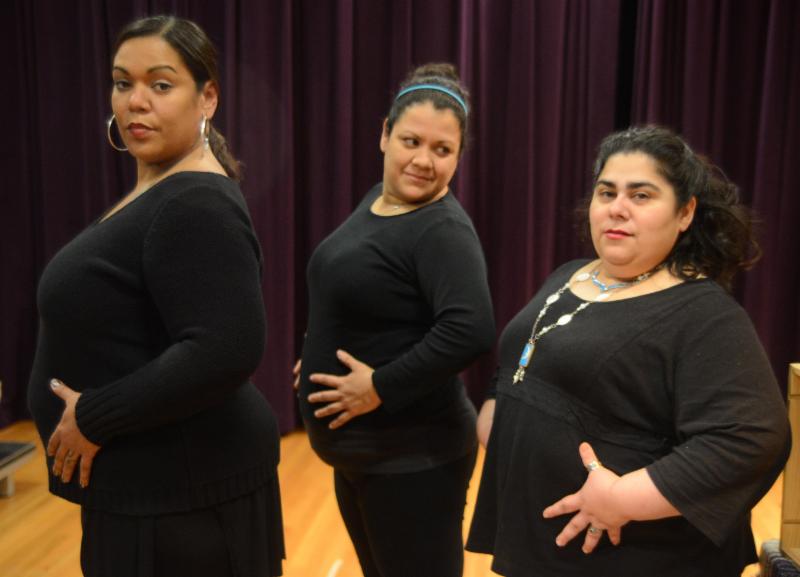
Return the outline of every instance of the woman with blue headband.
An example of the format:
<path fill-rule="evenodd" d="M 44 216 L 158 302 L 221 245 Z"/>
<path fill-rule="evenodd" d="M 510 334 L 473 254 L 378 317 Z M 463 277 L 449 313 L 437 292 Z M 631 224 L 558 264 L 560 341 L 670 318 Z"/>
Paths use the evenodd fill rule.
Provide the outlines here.
<path fill-rule="evenodd" d="M 463 562 L 462 523 L 466 492 L 476 456 L 475 412 L 457 374 L 492 346 L 495 332 L 484 258 L 473 224 L 449 188 L 466 140 L 469 100 L 452 64 L 430 64 L 416 69 L 401 87 L 384 122 L 379 146 L 384 154 L 383 180 L 369 191 L 350 217 L 317 247 L 308 265 L 309 319 L 301 363 L 296 368 L 301 410 L 314 451 L 333 468 L 336 497 L 365 577 L 461 577 Z"/>

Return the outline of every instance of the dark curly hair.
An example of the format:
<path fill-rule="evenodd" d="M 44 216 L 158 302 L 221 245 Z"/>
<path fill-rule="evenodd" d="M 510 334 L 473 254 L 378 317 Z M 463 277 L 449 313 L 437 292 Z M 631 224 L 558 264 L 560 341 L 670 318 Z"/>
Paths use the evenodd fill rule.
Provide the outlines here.
<path fill-rule="evenodd" d="M 112 61 L 123 42 L 133 38 L 156 36 L 163 38 L 180 56 L 190 72 L 198 90 L 202 90 L 207 81 L 211 81 L 219 91 L 219 76 L 217 62 L 217 50 L 204 31 L 195 23 L 189 20 L 169 15 L 158 15 L 141 18 L 128 23 L 118 34 L 112 53 Z M 223 135 L 208 120 L 208 132 L 209 146 L 229 177 L 237 181 L 241 180 L 241 167 L 239 162 L 232 154 Z"/>
<path fill-rule="evenodd" d="M 728 180 L 722 172 L 701 155 L 696 154 L 680 136 L 663 127 L 649 125 L 632 127 L 609 135 L 600 143 L 593 170 L 593 182 L 596 182 L 608 159 L 613 155 L 640 152 L 646 154 L 656 162 L 658 172 L 673 186 L 677 201 L 676 212 L 686 206 L 692 198 L 696 199 L 694 218 L 688 229 L 680 234 L 672 250 L 664 262 L 671 272 L 683 280 L 694 279 L 702 275 L 711 278 L 728 290 L 736 273 L 753 265 L 762 255 L 753 233 L 753 222 L 750 210 L 740 202 L 737 186 Z M 581 212 L 587 213 L 591 198 L 591 192 Z"/>
<path fill-rule="evenodd" d="M 404 89 L 414 85 L 425 84 L 437 84 L 457 94 L 467 106 L 466 111 L 455 98 L 443 92 L 429 89 L 421 89 L 406 93 L 399 97 L 394 96 L 387 118 L 387 132 L 391 133 L 393 126 L 407 108 L 414 104 L 430 101 L 436 110 L 450 109 L 457 118 L 461 132 L 461 139 L 458 153 L 462 153 L 468 140 L 468 111 L 470 107 L 469 93 L 462 83 L 455 66 L 449 63 L 428 63 L 413 69 L 397 90 L 398 95 Z"/>

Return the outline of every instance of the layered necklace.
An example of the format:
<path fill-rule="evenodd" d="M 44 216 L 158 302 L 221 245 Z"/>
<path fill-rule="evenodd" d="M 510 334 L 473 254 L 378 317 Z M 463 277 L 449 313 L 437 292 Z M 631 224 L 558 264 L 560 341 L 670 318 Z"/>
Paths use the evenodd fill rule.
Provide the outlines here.
<path fill-rule="evenodd" d="M 519 360 L 518 367 L 513 376 L 513 383 L 518 383 L 523 380 L 526 370 L 532 359 L 538 340 L 556 327 L 568 325 L 575 316 L 595 302 L 600 302 L 609 298 L 614 291 L 626 288 L 640 283 L 652 276 L 662 265 L 658 266 L 628 281 L 606 284 L 598 279 L 599 266 L 590 273 L 586 272 L 580 274 L 575 277 L 575 282 L 583 282 L 589 280 L 601 291 L 592 301 L 584 301 L 572 312 L 562 315 L 553 323 L 539 329 L 539 324 L 551 305 L 558 301 L 562 294 L 569 288 L 572 281 L 568 279 L 566 283 L 555 292 L 548 296 L 533 325 L 530 336 L 526 342 Z"/>

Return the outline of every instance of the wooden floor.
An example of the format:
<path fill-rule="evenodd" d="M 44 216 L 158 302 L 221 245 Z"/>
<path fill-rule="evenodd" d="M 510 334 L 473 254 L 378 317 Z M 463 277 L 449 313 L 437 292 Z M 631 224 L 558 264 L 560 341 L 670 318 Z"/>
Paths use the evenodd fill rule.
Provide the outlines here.
<path fill-rule="evenodd" d="M 0 441 L 31 441 L 37 444 L 36 456 L 16 473 L 16 494 L 9 498 L 0 498 L 0 572 L 3 577 L 82 577 L 79 565 L 80 530 L 79 510 L 76 506 L 50 495 L 47 490 L 43 452 L 31 422 L 20 422 L 0 432 Z M 356 557 L 339 516 L 333 494 L 330 468 L 320 462 L 312 452 L 305 434 L 298 431 L 282 439 L 282 461 L 279 469 L 283 503 L 287 557 L 283 568 L 285 577 L 361 577 Z M 781 485 L 780 479 L 753 512 L 753 527 L 757 542 L 779 536 Z M 489 570 L 490 558 L 467 552 L 464 577 L 488 577 L 495 574 Z M 466 527 L 471 517 L 477 489 L 477 476 L 483 464 L 480 456 L 468 498 Z M 756 565 L 748 567 L 743 576 L 757 576 Z"/>

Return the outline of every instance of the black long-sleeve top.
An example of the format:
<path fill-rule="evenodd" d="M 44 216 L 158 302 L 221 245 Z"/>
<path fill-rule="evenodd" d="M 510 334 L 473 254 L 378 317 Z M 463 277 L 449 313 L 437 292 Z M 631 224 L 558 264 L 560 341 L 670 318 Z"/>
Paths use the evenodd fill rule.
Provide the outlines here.
<path fill-rule="evenodd" d="M 40 324 L 38 344 L 29 386 L 29 404 L 43 442 L 47 442 L 63 412 L 63 402 L 49 390 L 48 383 L 54 376 L 82 394 L 76 406 L 77 423 L 84 436 L 102 447 L 94 462 L 88 489 L 79 488 L 76 474 L 68 484 L 50 475 L 51 492 L 84 506 L 131 514 L 155 514 L 207 506 L 248 493 L 274 477 L 279 451 L 276 422 L 267 402 L 248 379 L 262 356 L 265 339 L 265 318 L 260 286 L 260 251 L 240 189 L 231 179 L 211 173 L 182 172 L 163 179 L 109 219 L 93 223 L 57 253 L 44 270 L 38 289 Z"/>
<path fill-rule="evenodd" d="M 493 346 L 494 322 L 482 251 L 471 221 L 452 193 L 418 210 L 395 216 L 379 216 L 369 210 L 382 188 L 378 184 L 366 196 L 351 216 L 317 247 L 308 265 L 309 319 L 303 352 L 299 399 L 301 410 L 314 450 L 328 463 L 341 469 L 369 472 L 408 472 L 422 470 L 461 457 L 476 446 L 475 411 L 457 374 L 478 355 Z M 325 387 L 309 382 L 310 373 L 346 374 L 348 370 L 334 356 L 340 348 L 374 368 L 373 381 L 382 403 L 377 410 L 354 418 L 338 430 L 327 429 L 331 418 L 317 419 L 306 396 Z"/>
<path fill-rule="evenodd" d="M 573 261 L 556 270 L 538 293 L 507 326 L 500 339 L 495 414 L 467 549 L 494 554 L 493 571 L 509 577 L 536 575 L 546 577 L 586 575 L 632 577 L 648 573 L 662 577 L 739 577 L 744 566 L 756 560 L 748 513 L 775 480 L 787 458 L 790 440 L 786 409 L 766 355 L 744 310 L 712 280 L 688 281 L 665 290 L 633 298 L 593 304 L 540 339 L 523 381 L 514 385 L 512 378 L 526 340 L 546 298 L 564 284 L 585 261 Z M 582 440 L 590 442 L 603 465 L 620 475 L 645 467 L 659 491 L 683 516 L 647 522 L 630 522 L 622 528 L 622 544 L 615 547 L 604 537 L 590 556 L 581 552 L 582 534 L 560 549 L 554 540 L 572 515 L 543 519 L 543 509 L 581 488 L 587 476 L 577 450 Z M 547 325 L 585 302 L 568 290 L 550 308 L 539 326 Z"/>

